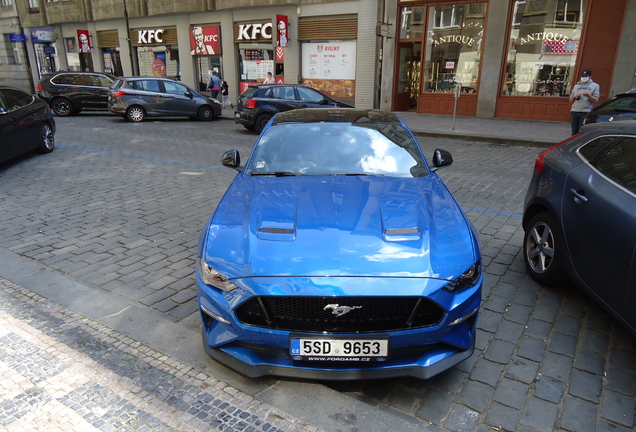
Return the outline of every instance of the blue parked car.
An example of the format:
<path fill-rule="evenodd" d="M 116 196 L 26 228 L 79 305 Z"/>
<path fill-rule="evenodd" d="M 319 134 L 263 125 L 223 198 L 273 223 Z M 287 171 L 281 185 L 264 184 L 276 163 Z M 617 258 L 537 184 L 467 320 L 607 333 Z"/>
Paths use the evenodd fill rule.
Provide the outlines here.
<path fill-rule="evenodd" d="M 429 378 L 470 357 L 474 350 L 476 321 L 480 304 L 483 275 L 477 234 L 435 170 L 452 164 L 451 154 L 439 149 L 434 152 L 431 169 L 410 129 L 393 113 L 370 110 L 321 108 L 292 110 L 275 116 L 265 127 L 244 167 L 236 150 L 225 153 L 222 164 L 239 171 L 200 237 L 197 267 L 198 297 L 203 324 L 203 345 L 210 356 L 249 377 L 272 375 L 316 379 L 355 379 L 406 376 Z"/>
<path fill-rule="evenodd" d="M 532 179 L 526 195 L 523 222 L 525 233 L 523 253 L 529 274 L 538 282 L 547 285 L 558 285 L 569 279 L 573 281 L 619 320 L 631 331 L 636 334 L 636 241 L 636 123 L 626 122 L 607 122 L 585 126 L 579 134 L 541 153 L 536 160 Z"/>

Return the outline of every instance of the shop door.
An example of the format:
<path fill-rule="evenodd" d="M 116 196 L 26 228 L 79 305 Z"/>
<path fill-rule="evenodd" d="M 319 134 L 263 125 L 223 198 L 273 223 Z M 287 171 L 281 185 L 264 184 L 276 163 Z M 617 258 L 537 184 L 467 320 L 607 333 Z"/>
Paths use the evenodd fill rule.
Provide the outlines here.
<path fill-rule="evenodd" d="M 417 106 L 420 84 L 421 54 L 422 46 L 422 42 L 400 42 L 398 45 L 398 53 L 399 57 L 396 90 L 394 94 L 393 107 L 393 111 L 403 111 L 414 110 Z"/>

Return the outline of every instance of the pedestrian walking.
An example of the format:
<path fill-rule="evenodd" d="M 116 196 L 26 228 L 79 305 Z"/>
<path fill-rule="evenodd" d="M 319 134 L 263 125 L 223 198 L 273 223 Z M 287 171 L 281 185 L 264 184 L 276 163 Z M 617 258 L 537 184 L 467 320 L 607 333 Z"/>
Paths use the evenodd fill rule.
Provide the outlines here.
<path fill-rule="evenodd" d="M 226 105 L 230 105 L 232 109 L 233 108 L 233 104 L 229 102 L 229 86 L 227 82 L 228 81 L 222 80 L 221 86 L 222 102 L 222 108 L 226 108 Z"/>
<path fill-rule="evenodd" d="M 218 76 L 216 71 L 213 71 L 211 76 L 207 84 L 206 89 L 210 91 L 212 96 L 212 98 L 217 98 L 218 94 L 221 89 L 221 81 L 219 77 Z"/>
<path fill-rule="evenodd" d="M 592 109 L 594 105 L 598 100 L 600 95 L 600 86 L 591 79 L 592 73 L 591 69 L 587 69 L 582 72 L 581 78 L 577 83 L 572 90 L 569 99 L 572 104 L 571 111 L 571 123 L 572 135 L 578 134 L 585 118 Z"/>

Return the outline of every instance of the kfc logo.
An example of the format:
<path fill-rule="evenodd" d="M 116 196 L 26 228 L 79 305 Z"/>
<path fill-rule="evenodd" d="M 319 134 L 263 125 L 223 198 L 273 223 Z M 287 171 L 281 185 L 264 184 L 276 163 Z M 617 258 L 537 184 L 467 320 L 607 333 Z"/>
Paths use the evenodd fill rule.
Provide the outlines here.
<path fill-rule="evenodd" d="M 256 40 L 261 38 L 271 40 L 272 38 L 272 23 L 267 23 L 263 24 L 239 24 L 238 35 L 237 40 L 241 41 L 244 40 Z"/>

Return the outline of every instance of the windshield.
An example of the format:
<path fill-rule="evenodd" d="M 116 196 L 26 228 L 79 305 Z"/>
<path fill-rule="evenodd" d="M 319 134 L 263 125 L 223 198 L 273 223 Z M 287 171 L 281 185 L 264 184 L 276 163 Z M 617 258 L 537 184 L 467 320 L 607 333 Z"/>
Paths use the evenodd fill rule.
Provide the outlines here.
<path fill-rule="evenodd" d="M 375 175 L 399 177 L 420 177 L 428 175 L 428 171 L 418 146 L 408 131 L 403 126 L 391 124 L 354 123 L 295 123 L 276 125 L 268 129 L 259 141 L 245 173 L 249 175 Z"/>

